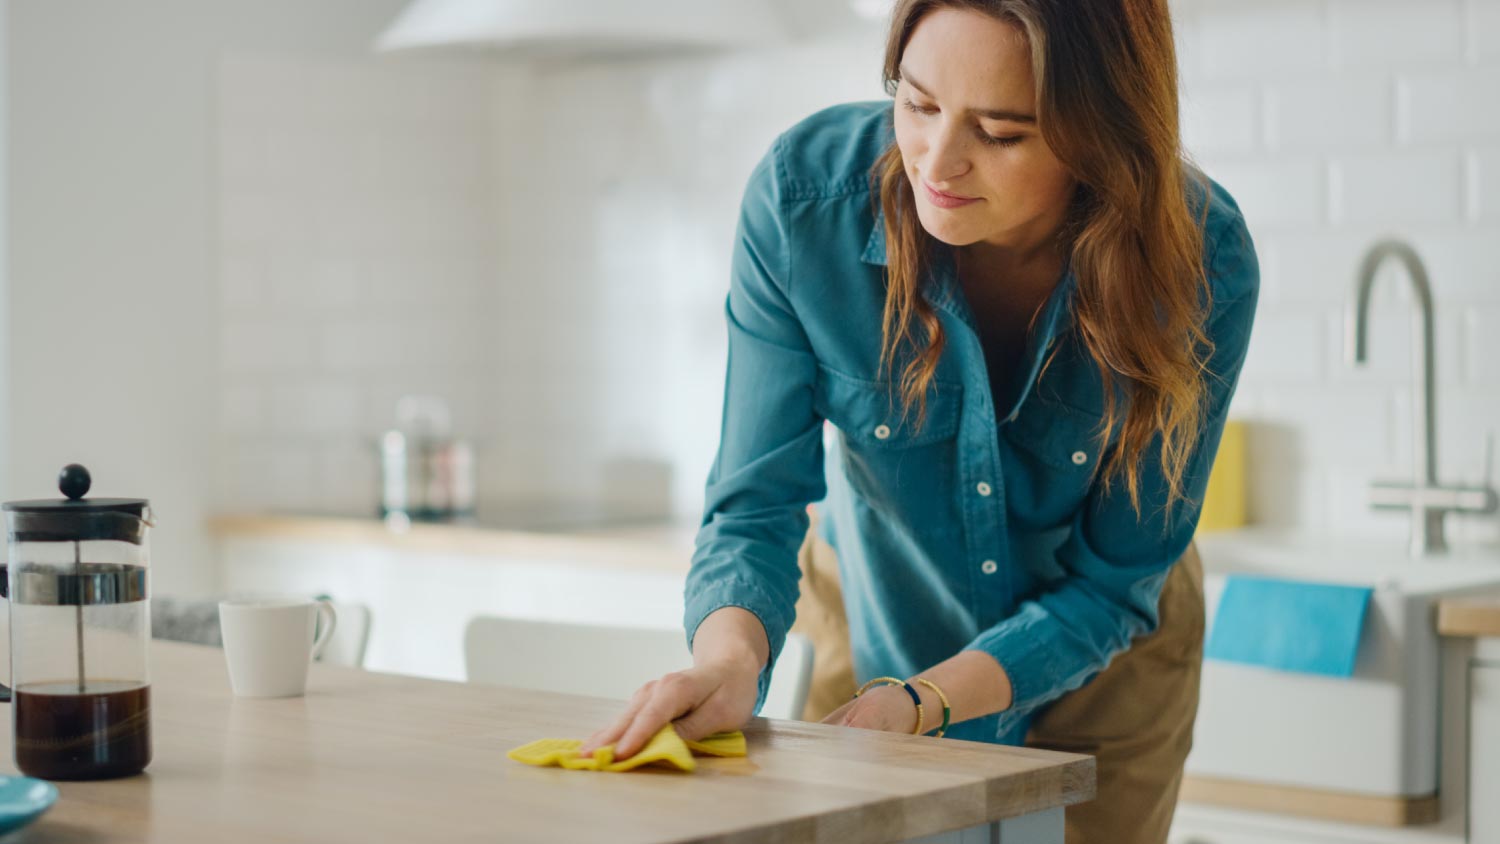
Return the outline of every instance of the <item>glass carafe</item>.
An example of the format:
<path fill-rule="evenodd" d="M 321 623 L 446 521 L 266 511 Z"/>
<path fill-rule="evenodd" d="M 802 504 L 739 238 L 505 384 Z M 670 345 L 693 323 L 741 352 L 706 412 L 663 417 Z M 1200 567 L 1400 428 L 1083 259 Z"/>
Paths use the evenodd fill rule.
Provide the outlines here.
<path fill-rule="evenodd" d="M 91 483 L 86 469 L 75 464 L 63 469 L 59 485 L 66 499 L 5 502 L 9 542 L 8 569 L 14 751 L 16 767 L 26 775 L 57 780 L 101 779 L 133 775 L 144 769 L 151 759 L 148 653 L 150 630 L 148 591 L 150 510 L 145 499 L 83 499 Z"/>

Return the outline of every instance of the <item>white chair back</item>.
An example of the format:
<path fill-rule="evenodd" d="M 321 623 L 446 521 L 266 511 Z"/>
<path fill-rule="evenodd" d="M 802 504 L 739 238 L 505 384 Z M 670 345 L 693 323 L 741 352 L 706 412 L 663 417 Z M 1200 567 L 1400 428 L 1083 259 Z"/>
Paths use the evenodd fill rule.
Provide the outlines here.
<path fill-rule="evenodd" d="M 465 632 L 466 678 L 473 682 L 608 698 L 626 701 L 647 681 L 693 666 L 682 630 L 600 626 L 485 616 L 472 618 Z M 790 634 L 774 670 L 761 716 L 785 720 L 799 720 L 809 691 L 814 657 L 811 640 L 801 633 Z"/>

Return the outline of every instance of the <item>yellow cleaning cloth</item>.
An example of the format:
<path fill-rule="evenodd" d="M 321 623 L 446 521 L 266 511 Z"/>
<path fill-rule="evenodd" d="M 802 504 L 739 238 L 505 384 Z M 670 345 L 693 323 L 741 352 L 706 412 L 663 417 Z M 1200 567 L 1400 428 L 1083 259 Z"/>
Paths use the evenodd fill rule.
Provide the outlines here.
<path fill-rule="evenodd" d="M 581 757 L 578 753 L 584 742 L 577 739 L 540 739 L 509 751 L 508 758 L 534 766 L 557 766 L 572 770 L 587 770 L 622 772 L 655 762 L 661 762 L 689 772 L 697 768 L 692 753 L 726 757 L 742 757 L 746 755 L 746 741 L 741 731 L 720 732 L 697 741 L 685 741 L 677 733 L 673 725 L 668 723 L 634 755 L 624 761 L 614 762 L 614 744 L 596 748 L 591 757 Z"/>

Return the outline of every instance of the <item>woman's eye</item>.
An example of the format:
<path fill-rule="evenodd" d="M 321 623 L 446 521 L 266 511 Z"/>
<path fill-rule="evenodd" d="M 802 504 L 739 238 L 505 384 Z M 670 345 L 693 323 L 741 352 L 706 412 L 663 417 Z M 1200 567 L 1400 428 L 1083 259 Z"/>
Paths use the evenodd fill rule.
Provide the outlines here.
<path fill-rule="evenodd" d="M 921 114 L 932 114 L 938 112 L 935 107 L 920 106 L 915 103 L 909 98 L 904 98 L 904 106 L 910 111 Z"/>
<path fill-rule="evenodd" d="M 1021 142 L 1025 136 L 1005 136 L 997 137 L 981 131 L 980 133 L 982 141 L 987 144 L 997 146 L 1012 146 Z"/>

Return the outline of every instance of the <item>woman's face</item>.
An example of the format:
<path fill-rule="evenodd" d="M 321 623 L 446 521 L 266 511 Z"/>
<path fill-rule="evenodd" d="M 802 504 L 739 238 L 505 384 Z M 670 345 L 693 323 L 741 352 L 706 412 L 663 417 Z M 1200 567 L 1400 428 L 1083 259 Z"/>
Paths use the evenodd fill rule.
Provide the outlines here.
<path fill-rule="evenodd" d="M 914 191 L 919 220 L 930 235 L 954 247 L 981 243 L 1026 251 L 1048 239 L 1063 222 L 1075 182 L 1041 137 L 1036 121 L 1035 87 L 1028 44 L 1020 27 L 975 11 L 940 8 L 925 15 L 915 27 L 902 56 L 894 119 L 895 137 Z M 961 197 L 949 200 L 933 192 Z"/>

